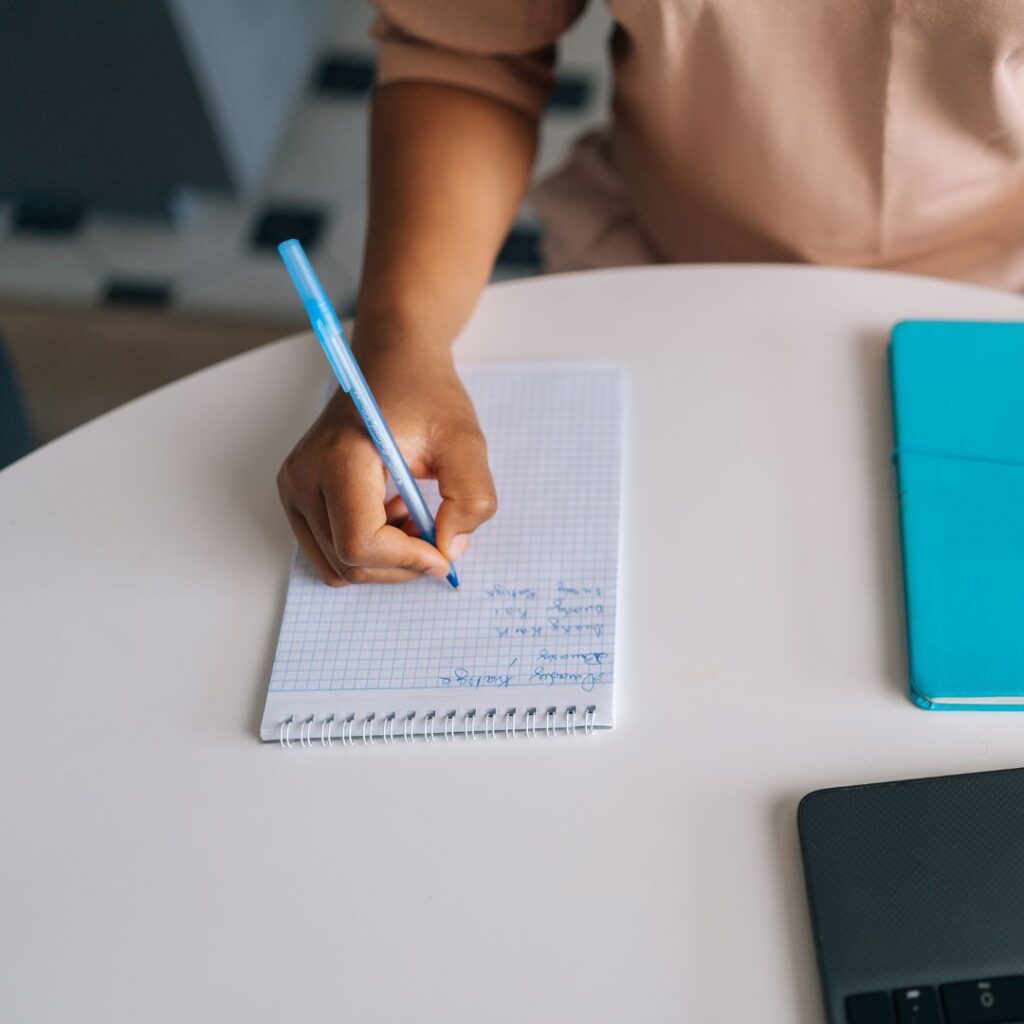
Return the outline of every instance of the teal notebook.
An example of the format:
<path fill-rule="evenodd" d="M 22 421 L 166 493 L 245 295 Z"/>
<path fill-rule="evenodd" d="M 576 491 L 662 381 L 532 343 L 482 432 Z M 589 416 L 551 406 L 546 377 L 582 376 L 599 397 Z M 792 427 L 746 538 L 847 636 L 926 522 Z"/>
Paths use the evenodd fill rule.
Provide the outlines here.
<path fill-rule="evenodd" d="M 907 619 L 911 698 L 922 707 L 932 709 L 1024 710 L 1024 323 L 904 322 L 893 328 L 890 354 Z"/>

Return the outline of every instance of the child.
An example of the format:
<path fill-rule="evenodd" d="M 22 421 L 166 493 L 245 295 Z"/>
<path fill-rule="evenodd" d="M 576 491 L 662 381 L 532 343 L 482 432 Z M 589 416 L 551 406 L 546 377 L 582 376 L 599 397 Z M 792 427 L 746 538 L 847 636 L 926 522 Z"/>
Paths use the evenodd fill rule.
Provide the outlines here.
<path fill-rule="evenodd" d="M 545 224 L 546 262 L 552 270 L 662 261 L 785 261 L 899 269 L 1020 289 L 1024 275 L 1024 4 L 1017 0 L 608 0 L 617 24 L 611 43 L 616 89 L 609 130 L 581 141 L 566 167 L 532 196 Z M 378 82 L 371 131 L 370 220 L 353 348 L 415 475 L 437 477 L 443 499 L 437 517 L 438 551 L 406 532 L 401 502 L 386 503 L 384 470 L 346 395 L 338 393 L 291 454 L 279 474 L 280 495 L 301 544 L 328 583 L 387 581 L 447 573 L 446 558 L 459 558 L 471 534 L 497 507 L 483 435 L 453 366 L 450 345 L 471 311 L 527 186 L 536 145 L 538 118 L 553 85 L 555 41 L 581 11 L 585 0 L 380 0 Z"/>

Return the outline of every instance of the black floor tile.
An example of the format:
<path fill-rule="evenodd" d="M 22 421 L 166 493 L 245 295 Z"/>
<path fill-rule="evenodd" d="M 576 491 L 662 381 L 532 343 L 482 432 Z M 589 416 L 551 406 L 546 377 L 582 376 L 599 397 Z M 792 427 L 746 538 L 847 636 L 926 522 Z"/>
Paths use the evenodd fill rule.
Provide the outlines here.
<path fill-rule="evenodd" d="M 57 201 L 37 200 L 23 200 L 14 207 L 11 224 L 13 232 L 17 233 L 67 237 L 74 234 L 81 228 L 85 214 L 85 208 L 78 204 Z"/>
<path fill-rule="evenodd" d="M 498 265 L 508 267 L 539 268 L 541 264 L 541 257 L 539 248 L 540 236 L 536 228 L 526 225 L 517 225 L 510 231 L 503 244 L 497 258 Z"/>
<path fill-rule="evenodd" d="M 554 91 L 549 102 L 549 109 L 554 111 L 575 112 L 581 111 L 589 105 L 593 92 L 593 85 L 591 80 L 587 75 L 576 73 L 565 73 L 558 76 Z"/>
<path fill-rule="evenodd" d="M 169 282 L 153 279 L 112 278 L 103 287 L 103 304 L 108 305 L 159 308 L 169 306 L 173 299 L 173 290 Z"/>
<path fill-rule="evenodd" d="M 270 206 L 265 208 L 256 220 L 251 239 L 252 246 L 257 249 L 272 249 L 285 240 L 295 238 L 310 252 L 316 247 L 327 221 L 327 216 L 323 210 L 312 207 L 286 206 Z"/>
<path fill-rule="evenodd" d="M 313 82 L 315 90 L 320 93 L 345 97 L 362 96 L 369 92 L 375 81 L 375 63 L 371 54 L 357 53 L 333 53 L 324 57 L 315 72 Z"/>

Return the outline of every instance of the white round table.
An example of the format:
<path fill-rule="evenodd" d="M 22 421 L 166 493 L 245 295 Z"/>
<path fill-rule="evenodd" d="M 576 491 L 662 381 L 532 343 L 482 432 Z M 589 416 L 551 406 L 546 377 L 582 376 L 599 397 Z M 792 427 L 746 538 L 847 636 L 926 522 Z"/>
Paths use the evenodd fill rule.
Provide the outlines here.
<path fill-rule="evenodd" d="M 613 357 L 631 371 L 620 669 L 615 730 L 589 737 L 286 752 L 256 739 L 293 545 L 273 484 L 278 464 L 313 415 L 326 366 L 310 336 L 295 337 L 212 368 L 109 414 L 0 473 L 0 767 L 0 989 L 5 1021 L 282 1021 L 289 1013 L 380 1021 L 815 1022 L 821 1019 L 794 817 L 801 795 L 831 785 L 1012 766 L 1024 761 L 1024 718 L 1011 713 L 923 713 L 908 702 L 886 358 L 887 331 L 900 318 L 1022 318 L 1024 301 L 1013 295 L 913 277 L 816 268 L 646 268 L 548 278 L 490 288 L 458 346 L 462 359 Z"/>

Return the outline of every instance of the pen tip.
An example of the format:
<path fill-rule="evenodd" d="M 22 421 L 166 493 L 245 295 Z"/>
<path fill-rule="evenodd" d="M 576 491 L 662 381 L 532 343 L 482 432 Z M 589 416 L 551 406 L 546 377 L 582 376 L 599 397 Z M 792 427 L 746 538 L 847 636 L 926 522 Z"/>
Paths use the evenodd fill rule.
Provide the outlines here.
<path fill-rule="evenodd" d="M 453 567 L 446 577 L 453 589 L 458 590 L 459 588 L 459 580 Z"/>

